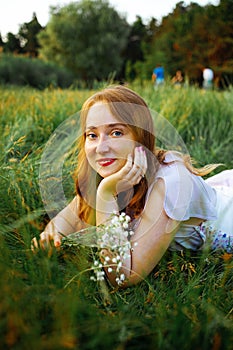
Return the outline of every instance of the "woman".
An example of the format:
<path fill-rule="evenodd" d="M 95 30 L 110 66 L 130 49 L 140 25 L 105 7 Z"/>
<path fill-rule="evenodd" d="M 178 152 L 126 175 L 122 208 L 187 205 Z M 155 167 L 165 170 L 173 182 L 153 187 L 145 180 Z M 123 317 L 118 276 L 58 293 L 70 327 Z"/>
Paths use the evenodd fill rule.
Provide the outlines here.
<path fill-rule="evenodd" d="M 95 94 L 84 103 L 81 113 L 81 122 L 82 136 L 79 141 L 78 167 L 75 175 L 77 195 L 70 204 L 52 219 L 40 236 L 40 246 L 44 247 L 52 241 L 57 248 L 61 245 L 61 234 L 67 235 L 92 225 L 97 226 L 108 222 L 114 212 L 118 213 L 125 212 L 130 218 L 130 228 L 135 233 L 130 237 L 133 249 L 129 249 L 127 256 L 121 263 L 121 271 L 126 278 L 121 285 L 125 287 L 139 282 L 149 274 L 160 260 L 167 249 L 178 250 L 189 249 L 195 251 L 202 248 L 210 231 L 217 235 L 213 240 L 214 248 L 220 246 L 230 250 L 232 246 L 232 217 L 233 211 L 232 170 L 221 174 L 221 189 L 218 183 L 215 190 L 214 185 L 220 177 L 214 177 L 212 186 L 202 179 L 203 175 L 210 173 L 217 165 L 207 166 L 201 169 L 194 168 L 189 157 L 174 151 L 167 151 L 156 149 L 153 122 L 149 109 L 143 99 L 133 91 L 123 86 L 113 86 L 105 89 Z M 105 272 L 110 282 L 115 286 L 116 282 L 114 271 L 116 266 L 112 260 L 113 272 L 106 268 Z M 112 252 L 103 246 L 100 257 L 103 261 L 107 257 L 112 259 Z M 39 246 L 37 241 L 34 237 L 33 242 L 34 248 Z M 228 186 L 227 193 L 222 190 Z"/>

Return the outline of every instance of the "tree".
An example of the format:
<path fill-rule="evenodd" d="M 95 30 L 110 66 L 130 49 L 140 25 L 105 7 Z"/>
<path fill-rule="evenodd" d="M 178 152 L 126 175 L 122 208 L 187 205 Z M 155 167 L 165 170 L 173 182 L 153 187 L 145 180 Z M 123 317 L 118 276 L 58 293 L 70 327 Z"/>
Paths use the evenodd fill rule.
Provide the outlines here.
<path fill-rule="evenodd" d="M 17 35 L 12 34 L 14 33 L 8 32 L 7 35 L 7 40 L 5 44 L 4 45 L 4 52 L 11 53 L 15 53 L 17 54 L 21 52 L 21 48 L 20 41 Z"/>
<path fill-rule="evenodd" d="M 4 48 L 4 41 L 3 43 L 1 32 L 0 35 L 0 52 L 2 52 Z"/>
<path fill-rule="evenodd" d="M 218 71 L 228 73 L 233 73 L 233 19 L 232 15 L 233 11 L 233 0 L 221 0 L 219 6 L 214 9 L 210 7 L 210 11 L 213 10 L 216 12 L 215 19 L 216 24 L 211 26 L 212 38 L 212 44 L 209 51 L 209 58 L 212 63 L 214 68 Z"/>
<path fill-rule="evenodd" d="M 202 77 L 202 69 L 206 66 L 210 66 L 219 78 L 224 75 L 232 78 L 233 66 L 233 23 L 232 18 L 233 4 L 233 0 L 221 0 L 219 6 L 209 5 L 202 7 L 192 1 L 187 7 L 183 1 L 177 3 L 173 12 L 163 18 L 161 23 L 155 32 L 150 51 L 146 56 L 146 60 L 145 65 L 152 70 L 154 65 L 158 62 L 165 66 L 165 70 L 169 75 L 173 75 L 180 68 L 191 81 L 201 83 Z"/>
<path fill-rule="evenodd" d="M 31 21 L 27 23 L 25 23 L 20 27 L 18 35 L 22 46 L 22 51 L 23 53 L 27 53 L 31 57 L 37 57 L 38 53 L 39 45 L 37 37 L 38 34 L 43 28 L 38 21 L 35 13 L 33 13 L 33 17 Z"/>
<path fill-rule="evenodd" d="M 134 80 L 137 74 L 135 64 L 138 61 L 143 61 L 144 59 L 143 44 L 145 40 L 146 42 L 147 34 L 146 27 L 142 21 L 141 17 L 139 16 L 138 15 L 135 21 L 132 25 L 130 31 L 127 46 L 125 52 L 124 50 L 125 64 L 124 70 L 125 68 L 126 70 L 127 79 L 132 80 Z"/>
<path fill-rule="evenodd" d="M 69 69 L 73 72 L 75 77 L 91 83 L 95 80 L 106 80 L 112 72 L 118 74 L 121 70 L 123 62 L 122 53 L 126 44 L 129 31 L 129 26 L 124 17 L 122 17 L 104 0 L 84 0 L 80 2 L 75 2 L 63 7 L 51 7 L 51 18 L 45 29 L 38 36 L 41 47 L 40 51 L 40 57 L 46 60 L 53 61 Z"/>

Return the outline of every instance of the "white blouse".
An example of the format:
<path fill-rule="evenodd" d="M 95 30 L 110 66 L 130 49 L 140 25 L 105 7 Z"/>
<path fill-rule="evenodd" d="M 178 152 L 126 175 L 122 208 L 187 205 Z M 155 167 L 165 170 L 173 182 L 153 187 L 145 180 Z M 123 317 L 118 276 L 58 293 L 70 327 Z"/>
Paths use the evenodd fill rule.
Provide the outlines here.
<path fill-rule="evenodd" d="M 174 152 L 170 152 L 166 154 L 164 164 L 161 164 L 155 176 L 155 180 L 150 186 L 147 194 L 146 203 L 154 185 L 158 179 L 163 179 L 165 186 L 165 190 L 164 209 L 168 217 L 181 222 L 193 218 L 198 218 L 203 219 L 204 222 L 208 220 L 217 220 L 217 215 L 216 204 L 217 198 L 215 189 L 208 185 L 203 178 L 192 173 L 187 169 L 180 155 Z M 170 246 L 170 250 L 179 250 L 188 249 L 196 251 L 202 247 L 206 240 L 206 232 L 204 226 L 197 226 L 181 223 L 180 227 L 173 240 Z M 140 219 L 134 223 L 134 229 L 139 224 Z"/>
<path fill-rule="evenodd" d="M 192 173 L 187 169 L 181 157 L 175 153 L 169 152 L 165 158 L 165 164 L 160 165 L 158 172 L 156 173 L 155 182 L 160 178 L 165 182 L 165 194 L 164 209 L 167 215 L 171 218 L 178 221 L 185 221 L 193 217 L 205 220 L 214 220 L 217 218 L 216 203 L 217 199 L 215 190 L 203 180 L 203 178 Z"/>

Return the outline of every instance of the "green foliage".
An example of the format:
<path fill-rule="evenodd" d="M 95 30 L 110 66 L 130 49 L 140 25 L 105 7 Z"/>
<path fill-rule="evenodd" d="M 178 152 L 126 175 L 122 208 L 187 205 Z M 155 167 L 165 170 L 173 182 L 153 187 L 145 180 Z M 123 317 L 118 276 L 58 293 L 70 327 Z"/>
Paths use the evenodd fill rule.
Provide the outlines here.
<path fill-rule="evenodd" d="M 24 23 L 24 24 L 20 26 L 19 33 L 19 37 L 21 42 L 23 42 L 22 52 L 26 53 L 32 57 L 37 57 L 38 53 L 39 45 L 37 37 L 38 34 L 42 29 L 43 28 L 38 21 L 35 13 L 34 12 L 32 20 L 28 23 Z"/>
<path fill-rule="evenodd" d="M 6 43 L 2 42 L 2 44 L 4 52 L 8 53 L 8 52 L 17 54 L 20 53 L 21 53 L 21 48 L 20 41 L 18 37 L 18 35 L 14 35 L 13 33 L 9 32 L 7 35 L 7 39 Z"/>
<path fill-rule="evenodd" d="M 120 73 L 123 64 L 122 51 L 125 46 L 129 28 L 125 19 L 120 17 L 116 11 L 105 1 L 101 0 L 94 1 L 90 0 L 85 0 L 80 2 L 75 2 L 61 8 L 53 8 L 51 12 L 51 18 L 45 30 L 39 34 L 39 41 L 41 46 L 40 55 L 43 59 L 53 61 L 62 66 L 69 68 L 75 75 L 75 77 L 91 83 L 95 80 L 106 80 L 111 73 Z"/>
<path fill-rule="evenodd" d="M 232 58 L 233 54 L 232 35 L 233 26 L 232 17 L 228 15 L 232 12 L 232 0 L 223 0 L 218 6 L 208 5 L 202 7 L 194 2 L 189 5 L 185 5 L 183 1 L 177 3 L 174 11 L 162 19 L 162 22 L 154 36 L 154 40 L 150 50 L 147 53 L 147 60 L 151 65 L 151 71 L 158 61 L 164 66 L 168 75 L 174 75 L 177 69 L 181 69 L 189 78 L 189 80 L 201 83 L 202 75 L 202 70 L 205 66 L 209 66 L 215 71 L 215 77 L 223 81 L 218 84 L 224 85 L 224 75 L 232 76 L 233 63 Z"/>
<path fill-rule="evenodd" d="M 56 66 L 54 63 L 46 63 L 38 59 L 34 59 L 26 57 L 1 54 L 0 65 L 0 84 L 25 85 L 31 86 L 36 88 L 43 89 L 49 86 L 54 86 L 63 88 L 68 87 L 72 84 L 73 80 L 73 76 L 67 69 Z"/>
<path fill-rule="evenodd" d="M 0 45 L 2 48 L 2 52 L 6 53 L 21 54 L 25 54 L 31 57 L 38 57 L 38 52 L 39 44 L 37 38 L 38 34 L 43 28 L 38 21 L 35 13 L 33 13 L 33 17 L 31 21 L 26 23 L 26 22 L 21 25 L 19 29 L 19 32 L 15 35 L 9 32 L 7 35 L 6 41 L 5 43 L 0 36 Z"/>
<path fill-rule="evenodd" d="M 130 81 L 134 80 L 137 76 L 137 72 L 135 67 L 135 63 L 136 64 L 143 61 L 144 60 L 144 56 L 143 47 L 142 43 L 147 40 L 147 29 L 145 25 L 143 23 L 141 17 L 138 16 L 135 22 L 132 24 L 128 40 L 128 42 L 127 46 L 124 51 L 124 55 L 126 62 L 125 71 L 125 75 L 126 79 Z"/>
<path fill-rule="evenodd" d="M 204 251 L 198 255 L 167 253 L 156 268 L 144 282 L 126 290 L 116 290 L 104 283 L 97 284 L 89 279 L 92 273 L 91 249 L 69 247 L 56 251 L 40 251 L 36 254 L 32 253 L 30 247 L 31 238 L 41 232 L 48 219 L 41 200 L 38 182 L 40 161 L 45 145 L 51 134 L 66 118 L 80 110 L 82 104 L 94 91 L 78 91 L 51 89 L 40 91 L 27 88 L 0 88 L 0 130 L 1 134 L 0 147 L 0 244 L 1 248 L 0 267 L 1 278 L 0 299 L 0 348 L 20 350 L 43 349 L 83 349 L 171 350 L 172 349 L 231 350 L 233 338 L 232 307 L 233 265 L 231 254 L 215 253 Z M 207 91 L 191 88 L 176 89 L 168 85 L 155 91 L 149 82 L 142 86 L 135 83 L 132 87 L 145 98 L 151 109 L 160 113 L 174 125 L 182 136 L 192 156 L 202 163 L 209 162 L 225 162 L 227 167 L 232 167 L 232 91 L 221 92 Z M 69 160 L 64 170 L 64 178 L 71 177 L 71 167 Z M 68 196 L 73 196 L 73 188 L 70 188 Z"/>

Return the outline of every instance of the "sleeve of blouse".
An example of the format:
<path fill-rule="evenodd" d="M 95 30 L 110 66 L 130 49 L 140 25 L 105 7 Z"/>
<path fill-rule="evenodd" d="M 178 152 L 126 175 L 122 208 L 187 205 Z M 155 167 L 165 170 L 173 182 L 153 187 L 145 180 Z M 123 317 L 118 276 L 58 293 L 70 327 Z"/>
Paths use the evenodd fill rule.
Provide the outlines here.
<path fill-rule="evenodd" d="M 163 179 L 165 186 L 165 193 L 164 208 L 167 215 L 171 218 L 178 221 L 183 221 L 189 219 L 189 212 L 190 202 L 192 197 L 193 185 L 192 181 L 186 168 L 181 162 L 173 162 L 175 163 L 168 164 L 162 167 L 159 171 L 157 177 Z"/>
<path fill-rule="evenodd" d="M 206 220 L 216 220 L 216 193 L 202 178 L 191 173 L 186 167 L 181 159 L 169 159 L 169 163 L 162 165 L 157 174 L 156 178 L 162 178 L 165 184 L 165 192 L 164 209 L 167 215 L 171 218 L 178 221 L 184 221 L 192 217 L 202 218 Z"/>

